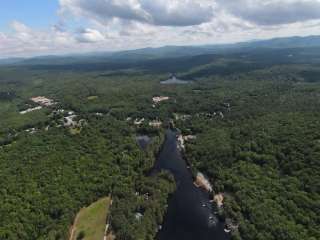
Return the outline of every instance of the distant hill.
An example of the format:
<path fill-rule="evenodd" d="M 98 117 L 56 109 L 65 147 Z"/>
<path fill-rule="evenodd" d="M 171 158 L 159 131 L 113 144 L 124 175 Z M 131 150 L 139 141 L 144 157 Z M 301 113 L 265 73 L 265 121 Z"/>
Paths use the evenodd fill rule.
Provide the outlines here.
<path fill-rule="evenodd" d="M 241 43 L 240 43 L 234 45 L 240 47 L 257 48 L 298 48 L 303 47 L 301 48 L 310 47 L 319 47 L 320 45 L 320 36 L 309 36 L 305 37 L 296 37 L 276 38 L 268 40 L 257 41 Z"/>
<path fill-rule="evenodd" d="M 309 36 L 305 37 L 296 37 L 278 38 L 267 40 L 263 40 L 237 43 L 235 44 L 229 44 L 194 46 L 167 46 L 156 48 L 147 48 L 115 52 L 105 52 L 73 55 L 61 56 L 44 56 L 25 59 L 23 58 L 18 58 L 0 59 L 0 65 L 8 64 L 39 65 L 50 65 L 73 64 L 90 63 L 90 64 L 107 62 L 115 62 L 119 63 L 123 62 L 128 63 L 134 63 L 138 61 L 153 60 L 167 58 L 192 57 L 193 56 L 215 54 L 233 54 L 254 51 L 258 49 L 262 50 L 265 49 L 282 49 L 305 48 L 315 48 L 320 47 L 320 36 Z"/>
<path fill-rule="evenodd" d="M 14 64 L 17 63 L 21 62 L 25 59 L 23 58 L 7 58 L 3 59 L 0 59 L 0 65 Z"/>
<path fill-rule="evenodd" d="M 147 48 L 128 51 L 117 52 L 110 55 L 112 59 L 133 59 L 142 58 L 147 59 L 164 58 L 173 57 L 192 56 L 208 54 L 219 53 L 232 53 L 246 51 L 251 49 L 262 48 L 274 49 L 279 48 L 301 48 L 316 47 L 320 47 L 320 36 L 309 36 L 307 37 L 296 37 L 278 38 L 267 40 L 243 42 L 232 44 L 209 45 L 197 46 L 166 46 L 158 48 Z"/>

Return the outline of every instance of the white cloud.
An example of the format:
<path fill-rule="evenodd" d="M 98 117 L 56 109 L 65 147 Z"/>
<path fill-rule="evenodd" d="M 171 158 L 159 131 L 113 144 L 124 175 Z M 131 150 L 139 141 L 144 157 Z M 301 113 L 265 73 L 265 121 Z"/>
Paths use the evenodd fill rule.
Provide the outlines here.
<path fill-rule="evenodd" d="M 54 27 L 50 30 L 45 31 L 41 31 L 35 30 L 18 21 L 13 21 L 11 25 L 13 32 L 11 33 L 0 33 L 0 51 L 1 57 L 20 56 L 42 54 L 59 53 L 69 49 L 75 43 L 73 36 L 69 33 L 66 32 L 56 31 Z"/>
<path fill-rule="evenodd" d="M 35 29 L 20 22 L 13 21 L 11 25 L 12 31 L 0 33 L 0 57 L 13 56 L 23 56 L 108 50 L 119 50 L 168 45 L 186 45 L 227 43 L 240 41 L 297 35 L 320 35 L 320 0 L 267 0 L 263 1 L 257 0 L 60 0 L 59 21 L 54 25 L 42 30 Z"/>
<path fill-rule="evenodd" d="M 159 26 L 175 26 L 182 27 L 199 25 L 213 21 L 221 16 L 219 13 L 229 14 L 230 16 L 237 17 L 240 21 L 253 23 L 257 25 L 268 26 L 293 23 L 306 21 L 320 19 L 320 0 L 267 0 L 263 1 L 259 0 L 89 0 L 60 0 L 60 9 L 62 13 L 66 13 L 94 20 L 102 24 L 107 24 L 114 19 L 119 19 L 125 21 L 134 21 Z"/>
<path fill-rule="evenodd" d="M 119 19 L 127 21 L 134 21 L 146 23 L 154 25 L 165 26 L 183 26 L 198 25 L 202 23 L 210 21 L 213 16 L 213 11 L 212 4 L 208 4 L 206 0 L 199 0 L 195 1 L 189 0 L 89 0 L 91 1 L 83 0 L 60 0 L 61 12 L 62 14 L 66 13 L 70 13 L 77 16 L 83 16 L 98 21 L 103 24 L 107 23 L 113 19 Z"/>
<path fill-rule="evenodd" d="M 89 28 L 84 28 L 86 29 L 80 29 L 77 34 L 77 37 L 76 37 L 79 42 L 87 42 L 85 43 L 99 42 L 105 40 L 105 36 L 104 36 L 97 30 Z"/>
<path fill-rule="evenodd" d="M 286 24 L 317 19 L 320 19 L 320 0 L 263 0 L 265 1 L 257 0 L 217 0 L 218 5 L 219 3 L 219 8 L 225 10 L 238 17 L 256 24 L 259 25 L 273 25 Z"/>

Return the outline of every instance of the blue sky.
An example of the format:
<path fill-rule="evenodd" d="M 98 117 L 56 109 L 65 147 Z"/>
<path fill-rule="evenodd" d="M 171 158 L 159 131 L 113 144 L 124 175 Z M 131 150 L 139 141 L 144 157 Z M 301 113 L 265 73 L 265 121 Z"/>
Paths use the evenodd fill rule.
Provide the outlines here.
<path fill-rule="evenodd" d="M 58 0 L 1 0 L 0 17 L 0 31 L 8 31 L 10 23 L 14 20 L 21 22 L 29 26 L 37 28 L 45 28 L 56 23 L 58 19 L 57 12 L 59 5 Z"/>
<path fill-rule="evenodd" d="M 294 36 L 320 35 L 320 0 L 270 0 L 266 1 L 256 0 L 0 0 L 0 58 L 23 56 L 31 56 L 53 54 L 62 54 L 131 49 L 149 47 L 157 47 L 165 45 L 193 45 L 227 43 L 259 39 Z"/>

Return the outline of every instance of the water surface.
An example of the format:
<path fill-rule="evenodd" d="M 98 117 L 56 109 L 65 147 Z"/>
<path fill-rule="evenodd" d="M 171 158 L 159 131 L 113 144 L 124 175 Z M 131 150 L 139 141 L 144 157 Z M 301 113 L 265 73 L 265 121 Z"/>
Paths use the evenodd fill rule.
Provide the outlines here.
<path fill-rule="evenodd" d="M 147 147 L 151 142 L 152 141 L 150 137 L 146 135 L 138 135 L 137 137 L 136 135 L 136 140 L 138 144 L 142 150 L 146 150 Z"/>
<path fill-rule="evenodd" d="M 161 81 L 160 83 L 165 85 L 176 84 L 189 84 L 193 82 L 191 81 L 183 80 L 179 79 L 175 76 L 172 76 L 172 77 L 164 81 Z"/>
<path fill-rule="evenodd" d="M 157 172 L 161 170 L 168 170 L 173 174 L 177 185 L 177 190 L 170 199 L 167 214 L 165 217 L 162 228 L 157 237 L 158 240 L 230 240 L 230 235 L 224 232 L 224 223 L 220 222 L 214 213 L 214 210 L 210 201 L 209 194 L 201 188 L 197 188 L 193 183 L 192 175 L 186 163 L 177 147 L 177 140 L 176 135 L 177 133 L 171 130 L 167 130 L 166 135 L 166 139 L 160 152 L 157 160 L 155 164 L 153 172 Z"/>

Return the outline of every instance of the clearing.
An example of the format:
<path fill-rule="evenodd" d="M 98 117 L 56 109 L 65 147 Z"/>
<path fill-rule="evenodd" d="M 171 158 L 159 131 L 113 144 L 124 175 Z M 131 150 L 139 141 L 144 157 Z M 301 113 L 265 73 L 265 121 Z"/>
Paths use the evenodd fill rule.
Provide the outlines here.
<path fill-rule="evenodd" d="M 75 240 L 79 239 L 88 240 L 103 240 L 105 235 L 106 221 L 108 212 L 110 205 L 111 200 L 109 197 L 105 197 L 92 204 L 88 207 L 81 209 L 77 215 L 75 219 L 74 225 L 72 227 L 70 234 L 70 240 Z M 83 238 L 79 237 L 79 235 L 83 235 Z"/>
<path fill-rule="evenodd" d="M 91 101 L 91 100 L 95 100 L 99 98 L 98 96 L 90 96 L 86 98 Z"/>

